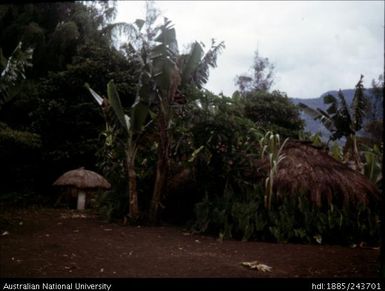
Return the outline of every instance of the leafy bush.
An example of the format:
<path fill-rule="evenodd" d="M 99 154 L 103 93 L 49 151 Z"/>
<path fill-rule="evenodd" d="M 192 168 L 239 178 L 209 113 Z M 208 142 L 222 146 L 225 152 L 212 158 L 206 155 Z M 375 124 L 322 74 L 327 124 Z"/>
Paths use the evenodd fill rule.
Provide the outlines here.
<path fill-rule="evenodd" d="M 119 146 L 120 139 L 117 134 L 107 128 L 100 136 L 103 142 L 103 145 L 96 154 L 99 159 L 98 167 L 106 178 L 112 185 L 112 189 L 108 191 L 98 194 L 96 201 L 96 207 L 101 215 L 108 220 L 111 220 L 118 217 L 122 217 L 127 213 L 128 201 L 127 183 L 126 179 L 124 161 L 124 152 L 121 146 Z"/>
<path fill-rule="evenodd" d="M 304 194 L 299 194 L 295 197 L 291 196 L 286 196 L 273 200 L 271 210 L 264 208 L 264 193 L 262 188 L 254 186 L 244 195 L 235 192 L 227 185 L 222 197 L 206 195 L 204 199 L 196 205 L 196 219 L 194 227 L 197 231 L 215 233 L 221 238 L 241 238 L 246 241 L 250 239 L 285 242 L 328 243 L 340 243 L 344 244 L 362 242 L 377 243 L 379 239 L 378 209 L 370 209 L 363 205 L 352 206 L 342 209 L 332 205 L 322 208 L 313 205 Z"/>
<path fill-rule="evenodd" d="M 15 130 L 4 123 L 0 122 L 0 163 L 2 166 L 0 169 L 0 175 L 2 178 L 2 185 L 0 191 L 0 206 L 14 206 L 18 207 L 23 205 L 26 206 L 30 203 L 39 203 L 39 198 L 36 194 L 36 182 L 39 178 L 40 174 L 38 170 L 38 163 L 40 155 L 41 143 L 42 145 L 41 137 L 37 134 L 27 131 Z"/>
<path fill-rule="evenodd" d="M 292 137 L 297 138 L 303 127 L 303 122 L 300 117 L 298 107 L 292 103 L 285 93 L 277 91 L 271 93 L 260 91 L 247 93 L 244 99 L 244 115 L 255 123 L 259 127 L 265 130 L 277 133 L 283 137 Z"/>

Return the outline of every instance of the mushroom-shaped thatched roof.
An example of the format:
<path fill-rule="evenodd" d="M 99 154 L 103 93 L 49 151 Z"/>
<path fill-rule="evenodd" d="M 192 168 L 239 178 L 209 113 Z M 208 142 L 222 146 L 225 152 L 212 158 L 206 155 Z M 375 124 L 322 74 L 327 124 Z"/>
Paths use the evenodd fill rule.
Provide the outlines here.
<path fill-rule="evenodd" d="M 313 146 L 310 143 L 298 141 L 289 141 L 285 146 L 282 152 L 285 156 L 281 163 L 279 164 L 277 174 L 274 179 L 274 190 L 281 195 L 305 193 L 309 194 L 310 200 L 318 206 L 320 206 L 325 202 L 340 205 L 346 205 L 350 202 L 358 203 L 361 202 L 365 204 L 377 201 L 379 197 L 379 193 L 376 187 L 364 176 L 358 172 L 351 169 L 344 164 L 336 160 L 321 148 Z M 269 166 L 269 162 L 265 159 L 257 161 L 256 167 L 260 178 L 266 177 Z"/>
<path fill-rule="evenodd" d="M 82 167 L 78 169 L 72 170 L 65 173 L 56 180 L 53 184 L 55 186 L 70 186 L 75 187 L 81 189 L 85 189 L 100 188 L 109 189 L 111 186 L 109 182 L 103 177 L 97 173 L 93 171 L 87 170 Z"/>

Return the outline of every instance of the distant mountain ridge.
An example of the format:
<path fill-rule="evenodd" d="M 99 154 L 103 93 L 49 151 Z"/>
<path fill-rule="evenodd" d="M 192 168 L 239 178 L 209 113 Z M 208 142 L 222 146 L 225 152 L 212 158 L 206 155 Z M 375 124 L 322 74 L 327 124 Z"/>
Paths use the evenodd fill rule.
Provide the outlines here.
<path fill-rule="evenodd" d="M 317 133 L 321 133 L 322 139 L 326 142 L 330 136 L 330 132 L 325 128 L 319 120 L 314 120 L 313 118 L 301 111 L 300 117 L 305 121 L 305 131 L 311 132 L 313 134 Z M 295 98 L 290 98 L 294 104 L 302 103 L 306 105 L 315 109 L 319 108 L 326 111 L 327 105 L 323 101 L 324 96 L 330 94 L 336 97 L 339 91 L 333 90 L 324 93 L 318 98 L 305 99 Z M 348 105 L 351 106 L 355 91 L 355 89 L 343 89 L 342 92 Z M 365 89 L 365 94 L 372 105 L 374 103 L 375 97 L 371 89 Z M 374 108 L 376 116 L 383 116 L 383 102 Z M 373 119 L 369 115 L 364 122 L 365 123 Z"/>

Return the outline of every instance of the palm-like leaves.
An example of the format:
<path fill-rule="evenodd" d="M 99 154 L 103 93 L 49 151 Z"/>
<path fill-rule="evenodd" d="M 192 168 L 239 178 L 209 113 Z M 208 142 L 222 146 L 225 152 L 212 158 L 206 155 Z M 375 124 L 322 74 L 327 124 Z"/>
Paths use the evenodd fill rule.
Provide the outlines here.
<path fill-rule="evenodd" d="M 364 89 L 362 83 L 363 75 L 360 79 L 356 86 L 355 94 L 353 100 L 352 105 L 350 110 L 341 89 L 338 93 L 337 98 L 329 94 L 324 97 L 324 103 L 329 105 L 326 112 L 318 108 L 314 109 L 302 103 L 299 103 L 300 108 L 307 114 L 314 118 L 316 120 L 320 120 L 323 124 L 332 134 L 330 139 L 334 140 L 351 135 L 353 135 L 362 128 L 363 117 L 364 117 L 367 104 L 366 98 L 364 94 Z"/>
<path fill-rule="evenodd" d="M 164 23 L 149 32 L 156 34 L 152 37 L 147 29 L 147 36 L 142 34 L 140 48 L 135 55 L 139 58 L 142 65 L 138 89 L 138 94 L 137 99 L 142 100 L 146 100 L 150 103 L 154 103 L 158 106 L 157 119 L 157 123 L 159 131 L 159 142 L 157 168 L 154 189 L 149 216 L 151 220 L 155 221 L 162 196 L 164 184 L 167 178 L 169 151 L 170 145 L 168 129 L 171 123 L 171 113 L 170 106 L 174 102 L 176 94 L 181 85 L 192 85 L 200 89 L 204 83 L 208 81 L 208 68 L 216 66 L 216 59 L 218 52 L 223 48 L 223 43 L 216 46 L 213 44 L 211 49 L 204 57 L 202 47 L 197 43 L 193 44 L 189 53 L 181 56 L 179 54 L 175 30 L 169 20 L 165 19 Z M 135 22 L 139 28 L 144 25 L 142 21 Z"/>
<path fill-rule="evenodd" d="M 98 94 L 90 87 L 88 83 L 86 83 L 85 86 L 90 92 L 92 96 L 99 105 L 102 106 L 103 102 L 103 98 Z"/>
<path fill-rule="evenodd" d="M 201 44 L 194 42 L 191 46 L 189 53 L 184 55 L 181 55 L 179 59 L 179 64 L 182 74 L 182 80 L 183 84 L 188 84 L 197 86 L 200 90 L 207 82 L 209 77 L 209 69 L 217 67 L 217 58 L 225 46 L 223 41 L 218 44 L 217 45 L 213 39 L 212 44 L 210 49 L 205 54 Z"/>
<path fill-rule="evenodd" d="M 178 64 L 180 69 L 182 73 L 182 83 L 185 84 L 189 83 L 194 80 L 193 79 L 194 72 L 195 70 L 199 65 L 201 61 L 204 52 L 202 47 L 198 42 L 194 42 L 191 46 L 189 53 L 179 56 L 178 60 Z"/>
<path fill-rule="evenodd" d="M 211 48 L 205 53 L 201 44 L 196 41 L 192 44 L 188 53 L 180 55 L 178 49 L 175 30 L 169 19 L 165 18 L 164 23 L 142 34 L 141 29 L 146 25 L 146 21 L 138 19 L 134 22 L 137 28 L 135 35 L 130 37 L 131 42 L 124 45 L 127 54 L 134 55 L 137 57 L 142 67 L 142 72 L 139 84 L 140 89 L 138 93 L 142 99 L 149 101 L 154 99 L 147 97 L 157 91 L 162 95 L 156 96 L 173 101 L 173 96 L 179 86 L 193 85 L 200 89 L 207 83 L 209 75 L 209 69 L 216 67 L 217 57 L 224 47 L 223 41 L 217 44 L 212 40 Z"/>
<path fill-rule="evenodd" d="M 112 80 L 107 86 L 108 96 L 108 101 L 121 125 L 128 133 L 128 139 L 126 151 L 128 164 L 130 197 L 137 197 L 134 166 L 137 145 L 132 136 L 142 130 L 150 106 L 156 105 L 158 110 L 156 117 L 159 133 L 158 159 L 154 189 L 149 216 L 151 220 L 155 219 L 158 207 L 161 200 L 168 171 L 169 145 L 168 129 L 171 122 L 171 104 L 174 100 L 177 92 L 181 85 L 192 85 L 200 89 L 208 81 L 208 71 L 210 67 L 215 67 L 217 56 L 224 46 L 222 42 L 217 45 L 213 42 L 210 50 L 205 55 L 201 46 L 198 42 L 193 44 L 189 53 L 184 55 L 179 55 L 175 29 L 169 20 L 165 19 L 163 24 L 154 28 L 151 26 L 155 23 L 154 13 L 147 13 L 146 21 L 138 19 L 133 26 L 133 33 L 129 37 L 131 41 L 122 47 L 127 55 L 134 58 L 139 70 L 139 78 L 137 86 L 136 100 L 131 109 L 130 119 L 125 113 Z M 104 100 L 97 93 L 88 88 L 95 100 L 101 105 Z M 136 217 L 135 206 L 136 198 L 130 199 L 130 207 Z"/>
<path fill-rule="evenodd" d="M 131 112 L 130 117 L 126 114 L 122 105 L 115 85 L 112 80 L 108 83 L 107 88 L 108 104 L 110 104 L 116 117 L 121 125 L 125 130 L 129 136 L 142 131 L 149 111 L 148 106 L 144 102 L 140 101 L 134 103 L 131 108 Z M 91 94 L 100 106 L 104 103 L 103 98 L 98 94 L 87 84 L 84 86 L 89 90 Z"/>
<path fill-rule="evenodd" d="M 130 123 L 129 118 L 124 112 L 119 96 L 117 92 L 116 87 L 113 81 L 110 81 L 107 85 L 107 94 L 109 103 L 114 111 L 119 121 L 122 126 L 126 131 L 128 134 L 130 131 Z"/>
<path fill-rule="evenodd" d="M 156 38 L 155 39 L 156 42 L 160 43 L 160 45 L 167 49 L 167 54 L 176 56 L 178 53 L 178 47 L 176 37 L 176 33 L 171 21 L 166 18 L 164 19 L 164 23 L 160 28 L 160 32 Z"/>
<path fill-rule="evenodd" d="M 315 109 L 312 108 L 303 103 L 299 103 L 299 107 L 307 114 L 313 118 L 315 120 L 320 120 L 323 125 L 333 134 L 336 132 L 336 129 L 333 118 L 328 114 L 333 114 L 330 109 L 337 106 L 333 105 L 328 108 L 327 112 L 325 112 L 319 108 Z M 329 95 L 324 98 L 330 96 L 334 98 L 334 96 Z"/>
<path fill-rule="evenodd" d="M 265 181 L 265 207 L 269 209 L 271 208 L 271 203 L 273 191 L 274 179 L 278 171 L 279 164 L 287 157 L 282 154 L 283 149 L 288 141 L 287 137 L 282 144 L 280 138 L 279 134 L 275 134 L 269 131 L 264 137 L 260 139 L 260 145 L 262 149 L 262 157 L 264 159 L 266 155 L 269 162 L 269 171 L 268 176 Z"/>
<path fill-rule="evenodd" d="M 363 75 L 361 75 L 361 77 L 359 81 L 356 86 L 355 94 L 353 100 L 353 108 L 354 112 L 353 112 L 355 119 L 354 117 L 353 124 L 353 128 L 356 132 L 362 128 L 363 117 L 365 116 L 367 107 L 368 106 L 368 102 L 364 94 L 363 80 Z"/>
<path fill-rule="evenodd" d="M 224 48 L 224 42 L 220 42 L 219 44 L 215 44 L 215 42 L 213 38 L 211 47 L 207 52 L 199 64 L 195 72 L 194 77 L 194 81 L 198 88 L 202 88 L 203 85 L 207 83 L 209 76 L 209 71 L 210 67 L 214 69 L 217 65 L 217 58 L 219 54 Z"/>
<path fill-rule="evenodd" d="M 25 68 L 32 66 L 31 62 L 33 50 L 32 49 L 22 50 L 22 43 L 20 42 L 11 55 L 7 60 L 3 55 L 0 47 L 0 67 L 1 71 L 0 78 L 0 107 L 7 102 L 13 97 L 10 93 L 10 89 L 21 79 L 25 79 Z"/>
<path fill-rule="evenodd" d="M 85 84 L 86 87 L 100 106 L 105 106 L 107 112 L 109 112 L 108 108 L 111 107 L 113 112 L 120 124 L 127 134 L 128 137 L 125 145 L 126 159 L 128 172 L 129 190 L 129 214 L 132 219 L 136 220 L 139 216 L 138 200 L 136 186 L 136 177 L 135 162 L 138 145 L 138 140 L 144 128 L 144 124 L 149 110 L 147 105 L 139 99 L 132 105 L 130 117 L 126 114 L 114 83 L 112 79 L 107 85 L 107 91 L 108 101 L 104 100 L 101 96 L 91 89 L 89 85 Z M 107 129 L 110 127 L 107 121 Z M 137 134 L 136 138 L 133 137 Z"/>
<path fill-rule="evenodd" d="M 352 123 L 354 116 L 351 115 L 350 111 L 344 96 L 341 90 L 339 90 L 338 95 L 339 101 L 340 99 L 340 104 L 338 107 L 336 114 L 334 115 L 334 119 L 335 125 L 337 129 L 336 133 L 334 135 L 334 139 L 338 139 L 342 137 L 343 136 L 348 136 L 356 133 L 353 129 Z"/>
<path fill-rule="evenodd" d="M 362 74 L 358 83 L 357 83 L 355 92 L 352 103 L 351 109 L 350 111 L 341 89 L 338 93 L 338 99 L 331 95 L 324 96 L 324 103 L 329 105 L 326 112 L 320 109 L 315 110 L 301 103 L 299 105 L 304 111 L 315 119 L 319 119 L 330 132 L 332 133 L 330 139 L 335 140 L 345 136 L 346 142 L 344 146 L 344 157 L 345 161 L 349 160 L 353 160 L 357 170 L 362 170 L 362 166 L 359 155 L 356 136 L 356 132 L 362 128 L 363 118 L 365 114 L 367 104 L 367 100 L 364 94 L 364 90 L 362 82 L 363 78 Z"/>

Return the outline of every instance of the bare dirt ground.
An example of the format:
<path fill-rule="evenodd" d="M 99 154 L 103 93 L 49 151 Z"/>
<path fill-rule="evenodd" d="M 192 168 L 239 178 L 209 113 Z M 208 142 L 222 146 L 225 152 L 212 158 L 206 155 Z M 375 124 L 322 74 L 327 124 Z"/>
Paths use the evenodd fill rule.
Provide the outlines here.
<path fill-rule="evenodd" d="M 377 274 L 379 250 L 338 246 L 290 244 L 279 244 L 259 242 L 244 242 L 231 240 L 219 241 L 214 237 L 192 234 L 188 230 L 172 226 L 146 227 L 127 226 L 117 223 L 106 223 L 91 213 L 59 209 L 32 209 L 9 212 L 0 214 L 0 277 L 5 278 L 98 278 L 164 278 L 264 278 L 376 278 Z M 247 262 L 256 260 L 272 268 L 270 272 L 264 272 L 242 266 L 240 262 Z"/>

